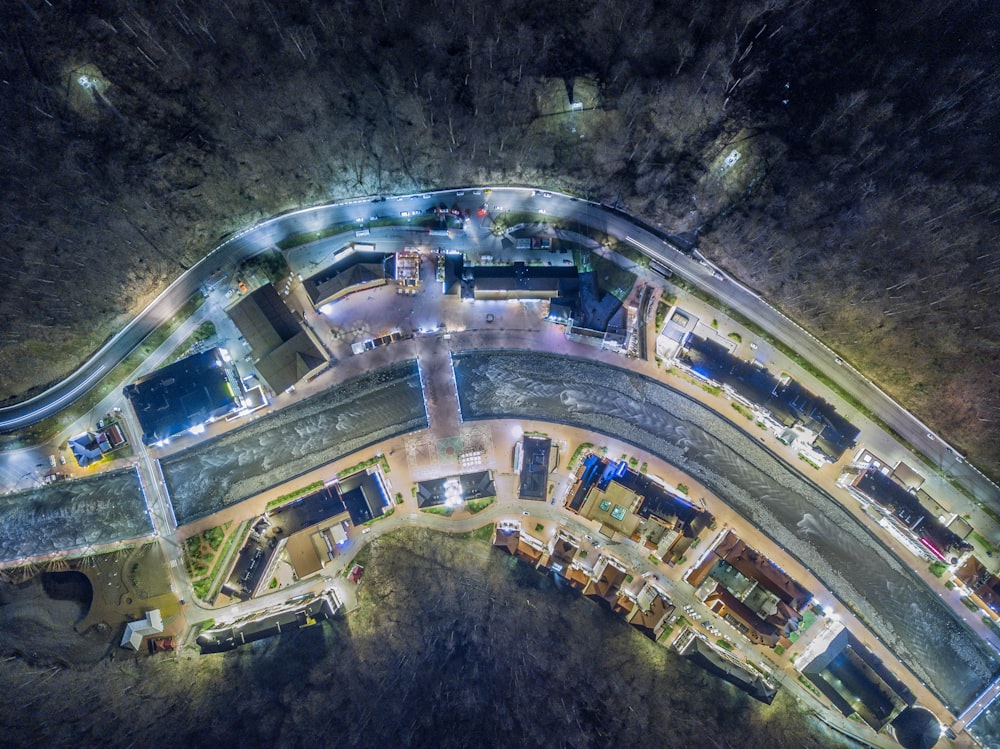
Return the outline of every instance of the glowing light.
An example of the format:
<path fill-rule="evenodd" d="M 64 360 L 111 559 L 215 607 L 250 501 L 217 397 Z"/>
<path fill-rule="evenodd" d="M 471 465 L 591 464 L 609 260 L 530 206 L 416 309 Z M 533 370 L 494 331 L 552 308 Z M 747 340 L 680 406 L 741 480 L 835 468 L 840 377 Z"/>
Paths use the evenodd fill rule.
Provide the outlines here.
<path fill-rule="evenodd" d="M 464 502 L 464 495 L 460 479 L 456 478 L 449 478 L 444 483 L 445 507 L 460 507 Z"/>

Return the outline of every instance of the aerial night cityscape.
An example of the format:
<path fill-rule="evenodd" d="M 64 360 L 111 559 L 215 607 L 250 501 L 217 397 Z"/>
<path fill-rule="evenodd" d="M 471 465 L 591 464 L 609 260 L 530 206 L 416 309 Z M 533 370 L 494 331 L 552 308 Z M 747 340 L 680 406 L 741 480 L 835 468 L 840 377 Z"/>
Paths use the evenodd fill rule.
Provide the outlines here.
<path fill-rule="evenodd" d="M 395 0 L 21 1 L 3 9 L 0 294 L 0 742 L 5 747 L 309 746 L 452 747 L 470 746 L 1000 749 L 1000 204 L 996 144 L 1000 142 L 1000 13 L 994 3 L 924 0 L 894 8 L 840 0 L 460 2 Z"/>

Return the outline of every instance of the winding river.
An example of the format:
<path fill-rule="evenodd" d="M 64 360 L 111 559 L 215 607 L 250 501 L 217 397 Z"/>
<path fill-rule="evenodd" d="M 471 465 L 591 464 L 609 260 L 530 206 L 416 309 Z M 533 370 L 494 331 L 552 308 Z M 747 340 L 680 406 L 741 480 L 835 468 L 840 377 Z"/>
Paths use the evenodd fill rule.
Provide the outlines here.
<path fill-rule="evenodd" d="M 920 579 L 912 574 L 833 498 L 785 466 L 755 440 L 707 408 L 655 380 L 591 360 L 519 351 L 479 351 L 455 353 L 453 359 L 463 420 L 519 418 L 562 423 L 613 436 L 646 449 L 700 481 L 815 573 L 838 598 L 852 605 L 878 636 L 954 710 L 960 710 L 988 684 L 1000 665 L 989 650 Z"/>

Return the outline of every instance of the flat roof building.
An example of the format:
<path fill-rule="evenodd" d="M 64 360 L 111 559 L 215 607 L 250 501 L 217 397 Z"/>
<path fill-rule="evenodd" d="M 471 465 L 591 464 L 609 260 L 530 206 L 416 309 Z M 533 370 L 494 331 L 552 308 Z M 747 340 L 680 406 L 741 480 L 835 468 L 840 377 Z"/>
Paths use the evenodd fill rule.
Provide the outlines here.
<path fill-rule="evenodd" d="M 353 525 L 358 526 L 375 518 L 381 517 L 391 505 L 391 500 L 380 473 L 376 468 L 370 471 L 362 471 L 340 479 L 335 484 L 339 496 L 348 510 Z"/>
<path fill-rule="evenodd" d="M 247 295 L 228 312 L 230 316 L 252 350 L 257 371 L 275 393 L 286 391 L 296 383 L 317 371 L 327 364 L 327 358 L 289 309 L 273 286 L 268 284 Z"/>
<path fill-rule="evenodd" d="M 551 449 L 552 445 L 551 439 L 535 437 L 524 436 L 520 444 L 519 497 L 523 499 L 531 499 L 542 500 L 546 498 L 549 478 Z"/>
<path fill-rule="evenodd" d="M 239 383 L 221 348 L 214 348 L 207 351 L 187 357 L 143 377 L 124 388 L 123 393 L 130 402 L 141 426 L 143 444 L 152 445 L 238 410 L 241 406 Z"/>
<path fill-rule="evenodd" d="M 462 299 L 529 299 L 536 300 L 575 296 L 579 287 L 578 272 L 575 266 L 566 267 L 532 266 L 520 261 L 509 265 L 495 266 L 473 266 L 462 268 Z"/>

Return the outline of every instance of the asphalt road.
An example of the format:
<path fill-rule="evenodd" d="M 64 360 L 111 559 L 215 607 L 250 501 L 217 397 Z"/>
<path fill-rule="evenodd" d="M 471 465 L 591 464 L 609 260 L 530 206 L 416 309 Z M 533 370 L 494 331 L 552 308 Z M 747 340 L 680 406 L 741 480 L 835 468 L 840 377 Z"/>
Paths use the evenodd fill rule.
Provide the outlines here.
<path fill-rule="evenodd" d="M 68 378 L 29 400 L 0 410 L 0 432 L 9 432 L 44 419 L 73 403 L 136 347 L 155 328 L 173 316 L 184 303 L 218 268 L 230 268 L 239 262 L 267 250 L 286 237 L 316 231 L 335 224 L 354 223 L 363 227 L 372 215 L 399 219 L 402 212 L 422 212 L 440 203 L 474 211 L 485 203 L 492 216 L 508 210 L 539 212 L 601 231 L 631 244 L 673 270 L 678 275 L 708 291 L 825 372 L 827 377 L 943 471 L 947 472 L 980 502 L 1000 512 L 1000 487 L 976 469 L 914 417 L 812 335 L 747 288 L 718 272 L 715 268 L 674 249 L 663 238 L 637 224 L 625 214 L 597 204 L 563 195 L 526 188 L 469 188 L 378 199 L 366 199 L 308 208 L 277 216 L 228 238 L 191 269 L 182 274 L 151 304 Z"/>

